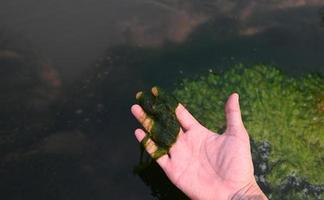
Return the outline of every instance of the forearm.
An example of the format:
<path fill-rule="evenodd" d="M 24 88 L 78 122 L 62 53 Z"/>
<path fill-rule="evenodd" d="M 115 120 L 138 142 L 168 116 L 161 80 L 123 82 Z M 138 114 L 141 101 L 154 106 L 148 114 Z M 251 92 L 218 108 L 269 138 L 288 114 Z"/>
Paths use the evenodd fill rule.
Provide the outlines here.
<path fill-rule="evenodd" d="M 230 196 L 232 197 L 228 198 L 231 200 L 266 200 L 268 199 L 263 192 L 262 192 L 260 188 L 254 180 L 253 182 L 247 185 L 237 192 Z"/>

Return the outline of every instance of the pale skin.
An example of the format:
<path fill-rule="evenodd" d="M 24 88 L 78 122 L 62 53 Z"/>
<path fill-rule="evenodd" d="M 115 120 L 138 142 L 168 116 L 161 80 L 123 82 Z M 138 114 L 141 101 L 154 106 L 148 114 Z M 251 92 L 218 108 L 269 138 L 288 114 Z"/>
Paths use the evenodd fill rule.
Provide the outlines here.
<path fill-rule="evenodd" d="M 168 156 L 167 154 L 156 160 L 157 162 L 174 185 L 184 192 L 190 199 L 199 200 L 211 200 L 248 199 L 264 200 L 267 199 L 256 183 L 253 173 L 253 167 L 250 148 L 249 137 L 242 121 L 238 94 L 234 93 L 229 97 L 225 106 L 225 111 L 227 127 L 224 133 L 220 135 L 207 129 L 198 122 L 189 112 L 185 107 L 179 104 L 176 110 L 176 115 L 181 126 L 180 132 L 176 142 L 171 148 Z M 149 130 L 151 126 L 151 120 L 139 105 L 133 105 L 131 109 L 133 114 L 146 130 Z M 153 141 L 149 140 L 146 146 L 146 151 L 152 155 L 157 148 Z M 136 129 L 135 134 L 138 141 L 142 141 L 146 134 L 143 129 Z"/>

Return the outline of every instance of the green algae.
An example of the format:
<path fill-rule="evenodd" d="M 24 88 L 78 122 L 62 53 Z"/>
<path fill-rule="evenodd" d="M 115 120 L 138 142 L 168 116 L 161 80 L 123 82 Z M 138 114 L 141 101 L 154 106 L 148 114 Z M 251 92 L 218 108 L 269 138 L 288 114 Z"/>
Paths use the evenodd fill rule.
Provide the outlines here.
<path fill-rule="evenodd" d="M 174 94 L 180 102 L 184 102 L 192 114 L 204 125 L 209 128 L 220 133 L 225 128 L 224 107 L 224 103 L 229 95 L 233 92 L 238 92 L 240 95 L 240 102 L 244 123 L 251 137 L 257 141 L 267 141 L 271 143 L 272 147 L 270 158 L 270 162 L 280 162 L 280 164 L 274 166 L 267 178 L 271 184 L 278 184 L 282 181 L 284 177 L 293 174 L 305 178 L 310 182 L 316 184 L 320 184 L 324 183 L 324 175 L 323 171 L 324 163 L 324 114 L 323 110 L 324 92 L 324 80 L 320 76 L 314 75 L 308 75 L 301 77 L 290 77 L 285 75 L 275 68 L 264 65 L 257 65 L 249 68 L 239 65 L 223 73 L 209 73 L 197 79 L 184 79 L 175 90 Z"/>
<path fill-rule="evenodd" d="M 157 87 L 153 87 L 150 93 L 140 91 L 142 92 L 137 93 L 136 97 L 138 104 L 142 107 L 146 114 L 146 118 L 151 122 L 146 126 L 147 134 L 141 143 L 146 148 L 148 139 L 150 139 L 156 143 L 157 149 L 152 155 L 153 159 L 157 159 L 162 156 L 168 153 L 173 144 L 175 143 L 180 130 L 180 126 L 175 114 L 175 112 L 178 102 L 175 97 L 168 93 L 162 89 Z"/>

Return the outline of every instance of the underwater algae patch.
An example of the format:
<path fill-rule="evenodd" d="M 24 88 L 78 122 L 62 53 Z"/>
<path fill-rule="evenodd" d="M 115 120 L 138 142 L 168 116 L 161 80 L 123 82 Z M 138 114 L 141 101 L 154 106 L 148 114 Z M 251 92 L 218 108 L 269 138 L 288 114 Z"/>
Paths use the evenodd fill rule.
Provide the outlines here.
<path fill-rule="evenodd" d="M 224 104 L 229 95 L 233 92 L 238 92 L 240 96 L 240 103 L 244 122 L 251 139 L 251 147 L 256 180 L 269 199 L 321 199 L 324 191 L 324 180 L 322 171 L 324 162 L 323 158 L 324 124 L 323 108 L 324 90 L 324 80 L 319 76 L 311 75 L 295 78 L 284 75 L 277 69 L 269 66 L 261 65 L 253 66 L 249 68 L 239 65 L 223 73 L 209 73 L 195 79 L 186 79 L 179 83 L 173 93 L 175 98 L 171 97 L 170 105 L 168 100 L 162 100 L 163 94 L 159 97 L 155 86 L 150 93 L 141 92 L 137 94 L 138 102 L 149 115 L 153 122 L 159 122 L 163 128 L 155 128 L 153 123 L 150 129 L 154 129 L 153 134 L 149 131 L 147 137 L 155 141 L 159 147 L 154 156 L 155 159 L 165 154 L 175 141 L 179 129 L 174 112 L 178 102 L 184 103 L 191 113 L 206 127 L 220 133 L 225 129 Z M 187 199 L 187 197 L 170 182 L 156 163 L 151 160 L 139 163 L 135 171 L 152 190 L 152 195 L 160 199 Z M 170 133 L 167 127 L 168 122 L 174 128 Z"/>
<path fill-rule="evenodd" d="M 323 171 L 324 163 L 324 114 L 323 110 L 324 88 L 324 79 L 316 75 L 308 75 L 301 77 L 290 77 L 282 73 L 274 67 L 263 65 L 258 65 L 250 67 L 246 67 L 239 65 L 223 73 L 210 73 L 202 76 L 196 79 L 186 79 L 181 82 L 174 92 L 177 99 L 186 105 L 192 114 L 204 125 L 208 128 L 221 133 L 225 127 L 224 108 L 224 103 L 229 95 L 233 92 L 238 92 L 240 96 L 240 102 L 244 123 L 252 139 L 258 142 L 267 141 L 271 146 L 271 152 L 269 156 L 269 162 L 272 170 L 265 177 L 270 186 L 274 188 L 287 181 L 287 177 L 292 176 L 300 177 L 312 184 L 324 184 L 324 175 Z M 254 160 L 254 165 L 258 162 Z"/>

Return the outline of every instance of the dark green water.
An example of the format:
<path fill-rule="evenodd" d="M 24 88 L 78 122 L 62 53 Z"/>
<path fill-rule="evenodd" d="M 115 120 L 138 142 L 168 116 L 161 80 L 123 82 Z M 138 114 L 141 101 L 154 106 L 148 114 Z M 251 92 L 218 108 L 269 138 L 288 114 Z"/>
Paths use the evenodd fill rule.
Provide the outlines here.
<path fill-rule="evenodd" d="M 322 1 L 279 1 L 262 2 L 248 0 L 237 3 L 233 1 L 130 1 L 126 0 L 120 1 L 49 1 L 23 3 L 18 1 L 5 1 L 0 3 L 0 79 L 1 83 L 0 172 L 0 199 L 152 199 L 149 188 L 131 171 L 139 159 L 138 146 L 132 132 L 138 125 L 131 115 L 129 109 L 134 100 L 135 91 L 155 85 L 160 85 L 170 89 L 182 78 L 193 77 L 212 71 L 222 71 L 238 63 L 250 64 L 263 63 L 275 65 L 286 73 L 296 76 L 308 73 L 324 73 L 324 34 L 322 9 L 324 5 Z"/>

